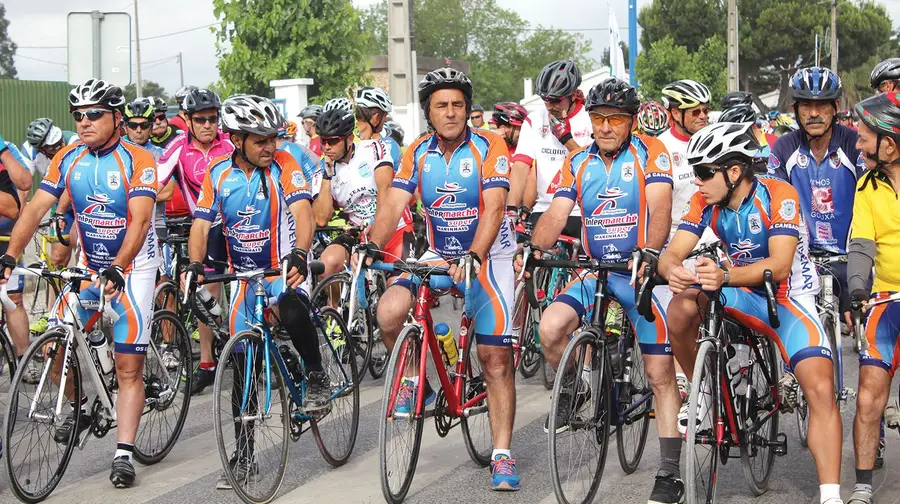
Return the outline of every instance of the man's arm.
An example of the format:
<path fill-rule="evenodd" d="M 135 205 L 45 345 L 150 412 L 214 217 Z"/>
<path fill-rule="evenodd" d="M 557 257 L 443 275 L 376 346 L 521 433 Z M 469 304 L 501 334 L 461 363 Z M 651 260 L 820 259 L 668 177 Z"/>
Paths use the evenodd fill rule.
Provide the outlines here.
<path fill-rule="evenodd" d="M 581 147 L 573 138 L 564 143 L 564 147 L 570 152 L 573 152 Z"/>
<path fill-rule="evenodd" d="M 289 210 L 295 221 L 296 235 L 296 239 L 295 246 L 308 251 L 311 247 L 315 230 L 315 222 L 313 217 L 312 208 L 308 199 L 304 199 L 295 202 L 289 206 Z"/>
<path fill-rule="evenodd" d="M 0 217 L 4 217 L 13 220 L 17 218 L 20 210 L 20 207 L 17 198 L 11 194 L 4 192 L 0 192 Z"/>
<path fill-rule="evenodd" d="M 157 197 L 157 202 L 166 202 L 171 201 L 174 195 L 176 184 L 175 180 L 173 179 L 166 184 L 159 193 Z"/>
<path fill-rule="evenodd" d="M 410 200 L 410 192 L 397 187 L 390 187 L 384 200 L 384 204 L 379 204 L 376 213 L 373 224 L 369 233 L 370 241 L 380 248 L 384 247 L 396 229 L 400 216 Z M 477 237 L 478 231 L 475 232 Z"/>
<path fill-rule="evenodd" d="M 56 209 L 56 213 L 60 215 L 66 213 L 69 209 L 72 203 L 71 197 L 69 196 L 68 192 L 64 192 L 60 197 L 57 204 Z"/>
<path fill-rule="evenodd" d="M 319 226 L 325 226 L 330 221 L 334 211 L 333 197 L 331 191 L 331 179 L 323 179 L 321 183 L 319 195 L 315 200 L 312 208 L 315 219 L 315 223 Z"/>
<path fill-rule="evenodd" d="M 550 247 L 554 244 L 565 227 L 569 216 L 575 205 L 575 200 L 568 198 L 554 198 L 549 207 L 541 216 L 538 221 L 532 234 L 532 244 L 541 249 L 546 249 Z"/>
<path fill-rule="evenodd" d="M 507 189 L 499 187 L 482 190 L 482 196 L 484 204 L 484 210 L 479 217 L 479 222 L 469 251 L 475 252 L 482 261 L 486 259 L 487 255 L 496 239 L 500 226 L 505 216 L 505 204 L 507 200 Z"/>
<path fill-rule="evenodd" d="M 530 166 L 522 161 L 513 161 L 510 173 L 510 188 L 507 200 L 507 205 L 517 207 L 521 206 L 527 183 Z"/>
<path fill-rule="evenodd" d="M 41 219 L 57 201 L 57 198 L 48 192 L 42 190 L 38 190 L 32 199 L 20 214 L 12 231 L 7 254 L 13 257 L 17 257 L 21 254 L 35 232 L 39 224 Z"/>
<path fill-rule="evenodd" d="M 125 269 L 132 263 L 135 257 L 144 245 L 152 219 L 155 202 L 154 198 L 145 196 L 129 197 L 128 204 L 128 209 L 130 218 L 122 244 L 117 255 L 112 264 L 119 266 Z"/>
<path fill-rule="evenodd" d="M 524 190 L 524 195 L 522 199 L 522 203 L 526 208 L 533 209 L 537 199 L 537 169 L 530 167 L 529 168 Z"/>
<path fill-rule="evenodd" d="M 0 152 L 0 162 L 6 169 L 9 173 L 10 178 L 18 190 L 27 192 L 31 190 L 32 184 L 32 175 L 28 169 L 17 158 L 12 151 L 13 146 Z"/>
<path fill-rule="evenodd" d="M 390 187 L 393 180 L 394 169 L 392 164 L 382 164 L 375 168 L 374 174 L 377 190 L 377 208 L 380 208 L 384 203 L 388 196 Z"/>
<path fill-rule="evenodd" d="M 209 233 L 212 226 L 212 222 L 205 219 L 195 218 L 192 222 L 188 244 L 189 258 L 191 262 L 198 262 L 203 263 L 207 256 L 207 248 Z"/>
<path fill-rule="evenodd" d="M 645 242 L 645 246 L 659 250 L 664 246 L 669 234 L 671 227 L 672 193 L 672 185 L 665 183 L 654 183 L 646 185 L 645 189 L 648 207 L 650 214 L 648 234 Z"/>
<path fill-rule="evenodd" d="M 857 290 L 866 290 L 869 278 L 871 276 L 876 254 L 876 246 L 874 241 L 862 238 L 853 238 L 850 242 L 848 252 L 848 289 L 851 294 Z"/>

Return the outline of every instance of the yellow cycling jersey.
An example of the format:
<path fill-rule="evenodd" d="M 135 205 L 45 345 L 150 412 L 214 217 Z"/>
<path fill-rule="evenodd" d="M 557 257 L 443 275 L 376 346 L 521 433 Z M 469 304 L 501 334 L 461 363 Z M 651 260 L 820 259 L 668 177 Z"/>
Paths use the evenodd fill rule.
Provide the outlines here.
<path fill-rule="evenodd" d="M 900 291 L 900 196 L 894 191 L 890 182 L 886 177 L 869 174 L 861 178 L 855 198 L 851 231 L 851 239 L 866 239 L 874 241 L 876 246 L 875 275 L 872 292 Z"/>

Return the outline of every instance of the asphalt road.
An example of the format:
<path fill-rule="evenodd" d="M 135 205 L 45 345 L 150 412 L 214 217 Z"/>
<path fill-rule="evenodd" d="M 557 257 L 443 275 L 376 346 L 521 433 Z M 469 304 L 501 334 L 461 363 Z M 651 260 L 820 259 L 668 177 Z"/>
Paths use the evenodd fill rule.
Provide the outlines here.
<path fill-rule="evenodd" d="M 102 439 L 90 439 L 84 449 L 75 453 L 62 482 L 47 502 L 200 503 L 239 502 L 232 492 L 214 489 L 221 467 L 213 430 L 211 388 L 192 400 L 189 416 L 177 444 L 165 460 L 151 467 L 137 466 L 138 484 L 130 490 L 116 490 L 109 484 L 108 475 L 115 442 L 115 430 Z M 513 451 L 522 480 L 522 490 L 515 494 L 490 492 L 490 472 L 474 465 L 467 454 L 458 428 L 442 439 L 437 436 L 430 419 L 426 422 L 422 449 L 413 485 L 406 503 L 555 503 L 548 466 L 547 436 L 542 428 L 550 397 L 536 377 L 529 380 L 518 379 L 518 406 Z M 378 470 L 377 414 L 382 396 L 382 382 L 366 377 L 361 386 L 361 413 L 358 439 L 349 463 L 334 470 L 321 457 L 310 432 L 290 447 L 289 466 L 277 502 L 294 503 L 383 503 Z M 810 454 L 799 445 L 795 423 L 792 417 L 782 419 L 781 425 L 789 440 L 789 454 L 776 460 L 769 492 L 758 498 L 751 497 L 737 459 L 720 469 L 719 501 L 725 503 L 818 504 L 818 487 Z M 619 466 L 612 446 L 596 503 L 610 504 L 645 503 L 651 490 L 659 454 L 654 425 L 639 471 L 626 477 Z M 889 431 L 886 467 L 876 472 L 874 484 L 879 504 L 900 504 L 900 434 Z M 848 500 L 854 480 L 851 432 L 853 404 L 844 412 L 843 467 L 842 471 L 843 495 Z M 856 359 L 845 345 L 848 383 L 855 386 L 857 378 Z M 0 477 L 0 503 L 15 502 L 4 472 Z M 439 307 L 434 320 L 458 320 L 448 302 Z"/>

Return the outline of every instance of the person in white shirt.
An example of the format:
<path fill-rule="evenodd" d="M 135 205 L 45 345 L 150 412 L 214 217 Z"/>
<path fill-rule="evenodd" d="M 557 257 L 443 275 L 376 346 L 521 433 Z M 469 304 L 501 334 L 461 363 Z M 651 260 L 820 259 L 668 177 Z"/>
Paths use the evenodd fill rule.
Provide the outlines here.
<path fill-rule="evenodd" d="M 584 94 L 577 88 L 581 83 L 581 74 L 573 60 L 563 60 L 550 63 L 542 69 L 535 82 L 535 93 L 543 99 L 545 107 L 530 113 L 521 128 L 510 180 L 510 188 L 507 204 L 508 215 L 515 219 L 518 207 L 523 204 L 532 210 L 530 221 L 536 222 L 542 213 L 547 210 L 559 184 L 561 175 L 560 171 L 569 153 L 592 143 L 592 127 L 589 116 L 584 107 Z M 579 236 L 581 227 L 580 210 L 576 204 L 562 233 L 568 236 Z M 526 193 L 526 182 L 530 190 Z"/>

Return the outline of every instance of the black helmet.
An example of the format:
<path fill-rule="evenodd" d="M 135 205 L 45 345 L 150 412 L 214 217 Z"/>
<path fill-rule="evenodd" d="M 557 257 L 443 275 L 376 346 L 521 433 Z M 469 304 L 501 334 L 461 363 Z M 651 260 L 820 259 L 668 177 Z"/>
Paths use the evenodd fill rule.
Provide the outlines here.
<path fill-rule="evenodd" d="M 184 98 L 193 91 L 197 90 L 199 87 L 191 85 L 183 86 L 175 92 L 174 97 L 179 106 L 183 105 Z"/>
<path fill-rule="evenodd" d="M 121 88 L 100 79 L 89 79 L 71 90 L 68 98 L 71 111 L 80 107 L 91 106 L 99 106 L 114 110 L 119 110 L 125 103 L 125 99 Z"/>
<path fill-rule="evenodd" d="M 798 70 L 792 77 L 790 83 L 790 93 L 792 98 L 796 101 L 804 100 L 827 101 L 836 101 L 840 99 L 842 92 L 842 85 L 839 76 L 827 68 L 823 67 L 811 67 Z"/>
<path fill-rule="evenodd" d="M 878 134 L 890 137 L 900 144 L 900 92 L 889 92 L 871 97 L 858 103 L 855 107 L 855 111 L 862 122 L 870 129 Z"/>
<path fill-rule="evenodd" d="M 442 89 L 457 89 L 463 92 L 467 105 L 471 106 L 473 91 L 472 84 L 469 78 L 462 72 L 452 68 L 446 67 L 430 71 L 418 85 L 417 91 L 418 93 L 420 104 L 427 114 L 427 110 L 426 105 L 429 97 L 436 91 Z"/>
<path fill-rule="evenodd" d="M 474 104 L 472 107 L 472 111 L 475 111 L 484 112 L 484 108 L 482 105 L 478 104 Z"/>
<path fill-rule="evenodd" d="M 52 120 L 48 118 L 38 118 L 30 123 L 26 130 L 26 140 L 32 147 L 39 148 L 44 145 L 44 141 L 54 127 Z"/>
<path fill-rule="evenodd" d="M 876 65 L 870 76 L 870 82 L 872 89 L 877 90 L 883 82 L 891 80 L 900 80 L 900 58 L 889 58 Z"/>
<path fill-rule="evenodd" d="M 219 98 L 215 93 L 207 89 L 196 89 L 186 95 L 182 104 L 182 109 L 186 114 L 191 114 L 197 111 L 209 109 L 219 109 L 221 105 Z"/>
<path fill-rule="evenodd" d="M 353 132 L 356 122 L 354 114 L 344 110 L 334 109 L 324 112 L 316 121 L 316 129 L 319 135 L 323 137 L 345 137 L 350 136 Z"/>
<path fill-rule="evenodd" d="M 563 98 L 574 93 L 582 81 L 581 74 L 574 61 L 568 60 L 562 60 L 553 62 L 544 67 L 538 75 L 535 85 L 535 93 L 543 98 Z"/>
<path fill-rule="evenodd" d="M 754 123 L 757 118 L 756 112 L 749 106 L 736 106 L 729 108 L 722 113 L 716 122 L 743 123 Z"/>
<path fill-rule="evenodd" d="M 753 96 L 751 93 L 743 91 L 736 91 L 734 92 L 730 92 L 724 95 L 721 101 L 721 109 L 726 110 L 734 107 L 743 106 L 751 106 L 753 102 Z"/>
<path fill-rule="evenodd" d="M 636 114 L 640 107 L 641 103 L 637 95 L 636 89 L 627 82 L 612 77 L 606 79 L 591 89 L 586 100 L 585 107 L 588 111 L 598 107 L 605 106 L 623 109 L 630 114 Z"/>
<path fill-rule="evenodd" d="M 144 117 L 142 118 L 152 119 L 154 112 L 154 107 L 149 99 L 141 97 L 125 105 L 125 111 L 124 116 L 127 118 Z"/>

